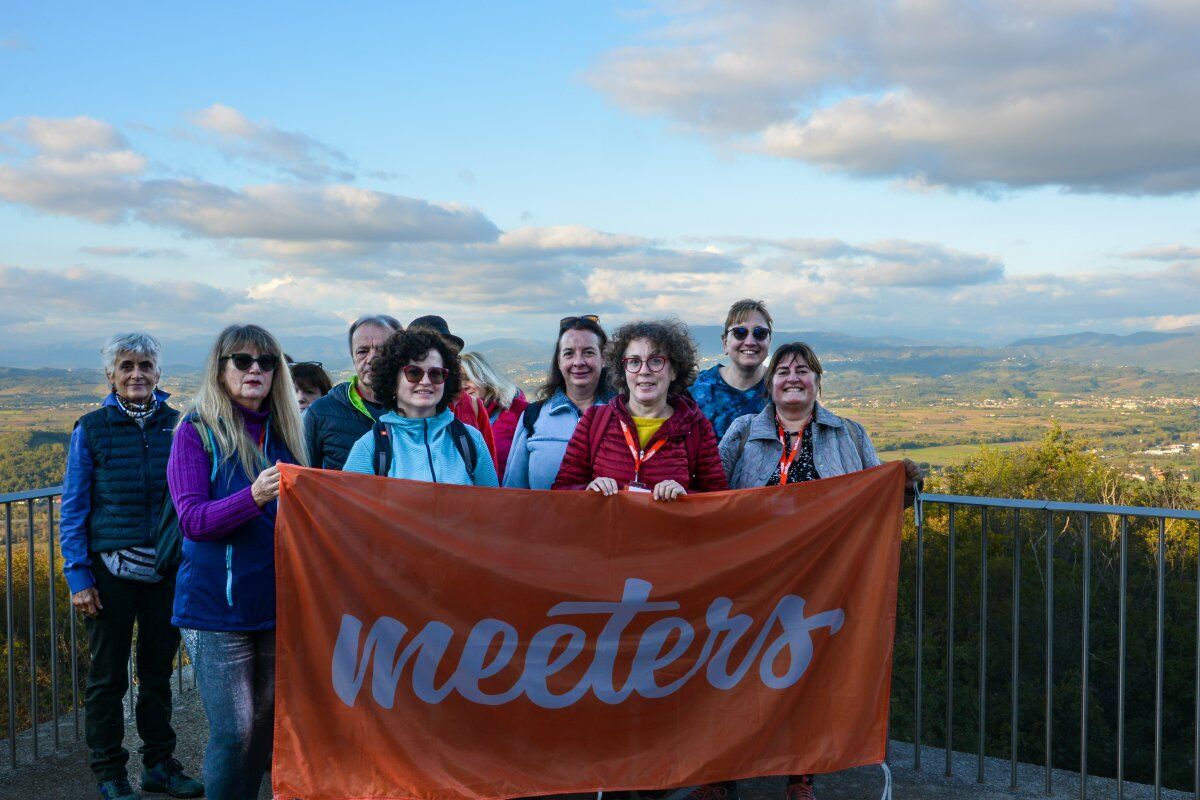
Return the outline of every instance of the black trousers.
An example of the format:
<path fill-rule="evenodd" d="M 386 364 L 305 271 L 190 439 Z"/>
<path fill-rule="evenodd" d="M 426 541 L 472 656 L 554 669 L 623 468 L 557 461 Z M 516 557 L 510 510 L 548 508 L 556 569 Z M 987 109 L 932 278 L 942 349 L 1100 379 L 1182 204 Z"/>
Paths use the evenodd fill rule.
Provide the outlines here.
<path fill-rule="evenodd" d="M 178 649 L 181 634 L 170 622 L 174 595 L 174 580 L 165 578 L 155 584 L 116 578 L 96 555 L 91 566 L 102 606 L 97 618 L 84 618 L 91 658 L 85 697 L 85 738 L 90 751 L 90 766 L 98 782 L 125 777 L 129 753 L 123 746 L 124 732 L 123 698 L 129 687 L 128 667 L 135 620 L 138 627 L 136 662 L 139 681 L 136 706 L 136 725 L 142 744 L 139 751 L 146 766 L 152 766 L 172 756 L 177 738 L 171 724 L 172 703 L 171 694 L 172 661 Z"/>

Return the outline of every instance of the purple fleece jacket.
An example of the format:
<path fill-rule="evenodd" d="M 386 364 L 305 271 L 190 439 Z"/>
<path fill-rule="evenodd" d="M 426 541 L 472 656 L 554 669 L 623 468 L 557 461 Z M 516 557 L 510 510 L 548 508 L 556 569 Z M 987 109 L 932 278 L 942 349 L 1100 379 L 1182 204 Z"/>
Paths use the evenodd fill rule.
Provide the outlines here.
<path fill-rule="evenodd" d="M 184 536 L 195 541 L 211 541 L 220 539 L 232 533 L 248 521 L 260 515 L 262 511 L 253 499 L 251 487 L 217 500 L 210 499 L 210 478 L 212 465 L 195 425 L 184 423 L 178 428 L 167 467 L 168 484 L 179 517 L 181 530 Z M 241 413 L 247 431 L 253 441 L 259 441 L 269 414 L 251 411 L 235 406 Z"/>

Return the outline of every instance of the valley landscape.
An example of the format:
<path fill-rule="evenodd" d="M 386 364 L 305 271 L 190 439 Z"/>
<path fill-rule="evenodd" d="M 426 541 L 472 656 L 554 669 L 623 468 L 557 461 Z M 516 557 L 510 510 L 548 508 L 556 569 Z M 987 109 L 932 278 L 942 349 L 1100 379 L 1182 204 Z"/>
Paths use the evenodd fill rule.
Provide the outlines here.
<path fill-rule="evenodd" d="M 820 353 L 825 370 L 824 403 L 834 411 L 864 423 L 883 459 L 913 458 L 935 473 L 958 466 L 980 453 L 980 447 L 1004 449 L 1038 441 L 1056 425 L 1084 441 L 1106 462 L 1131 479 L 1151 482 L 1170 473 L 1195 484 L 1200 475 L 1200 332 L 1071 335 L 1018 341 L 999 347 L 933 345 L 813 331 L 778 331 L 774 342 L 807 341 Z M 61 479 L 66 442 L 75 419 L 93 407 L 105 392 L 103 373 L 94 366 L 99 342 L 47 348 L 40 352 L 1 351 L 0 384 L 0 491 L 11 492 L 57 484 Z M 530 395 L 541 384 L 552 343 L 521 339 L 493 339 L 467 345 L 485 354 Z M 200 337 L 165 343 L 164 385 L 182 405 L 195 389 L 208 342 Z M 347 378 L 351 367 L 340 337 L 303 336 L 285 340 L 285 347 L 298 359 L 322 359 L 335 380 Z M 715 326 L 693 326 L 705 368 L 721 361 L 720 328 Z"/>

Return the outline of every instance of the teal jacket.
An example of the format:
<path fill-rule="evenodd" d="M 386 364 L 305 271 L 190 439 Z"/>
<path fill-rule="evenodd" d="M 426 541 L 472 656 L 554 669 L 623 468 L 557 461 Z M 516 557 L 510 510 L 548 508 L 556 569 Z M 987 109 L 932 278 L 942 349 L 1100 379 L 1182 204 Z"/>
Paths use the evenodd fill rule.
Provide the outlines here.
<path fill-rule="evenodd" d="M 428 482 L 497 487 L 498 483 L 495 467 L 481 433 L 473 427 L 466 428 L 475 443 L 477 458 L 473 480 L 448 430 L 455 415 L 448 409 L 430 418 L 408 418 L 391 411 L 384 414 L 379 420 L 387 425 L 393 452 L 389 476 Z M 373 431 L 369 431 L 354 444 L 342 470 L 373 475 L 374 437 Z"/>

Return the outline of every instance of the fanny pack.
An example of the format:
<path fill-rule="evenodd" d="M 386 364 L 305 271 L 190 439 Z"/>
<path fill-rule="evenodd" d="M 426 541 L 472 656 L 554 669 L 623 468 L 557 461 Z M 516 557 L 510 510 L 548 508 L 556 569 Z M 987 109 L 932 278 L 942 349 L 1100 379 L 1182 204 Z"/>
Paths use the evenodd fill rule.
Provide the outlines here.
<path fill-rule="evenodd" d="M 124 579 L 151 583 L 160 581 L 164 577 L 156 571 L 156 552 L 154 546 L 136 546 L 118 550 L 99 553 L 100 557 L 107 568 L 114 576 Z"/>

